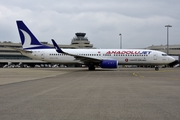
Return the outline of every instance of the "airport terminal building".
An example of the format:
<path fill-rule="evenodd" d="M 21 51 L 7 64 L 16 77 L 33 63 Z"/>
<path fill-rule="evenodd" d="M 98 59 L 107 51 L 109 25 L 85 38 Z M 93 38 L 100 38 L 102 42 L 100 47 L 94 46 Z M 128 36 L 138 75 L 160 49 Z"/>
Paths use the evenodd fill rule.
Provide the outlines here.
<path fill-rule="evenodd" d="M 12 65 L 10 64 L 20 65 L 23 67 L 22 65 L 27 65 L 33 67 L 38 64 L 38 65 L 43 64 L 50 64 L 52 63 L 47 63 L 43 61 L 38 60 L 34 60 L 21 54 L 19 51 L 15 50 L 16 48 L 21 49 L 22 49 L 22 47 L 21 43 L 13 43 L 9 41 L 2 41 L 4 42 L 0 42 L 0 67 L 2 67 L 6 65 Z M 71 44 L 69 45 L 58 45 L 62 48 L 67 49 L 67 48 L 74 49 L 84 48 L 85 49 L 91 49 L 93 48 L 93 44 L 90 44 L 90 42 L 86 36 L 85 38 L 86 33 L 75 33 L 75 37 L 71 40 Z M 174 56 L 176 56 L 177 59 L 180 64 L 180 45 L 169 45 L 169 55 Z M 167 53 L 167 46 L 165 45 L 155 46 L 153 45 L 146 48 L 145 49 L 157 50 L 160 51 Z M 53 45 L 46 42 L 43 42 L 41 43 L 50 46 L 52 46 Z"/>

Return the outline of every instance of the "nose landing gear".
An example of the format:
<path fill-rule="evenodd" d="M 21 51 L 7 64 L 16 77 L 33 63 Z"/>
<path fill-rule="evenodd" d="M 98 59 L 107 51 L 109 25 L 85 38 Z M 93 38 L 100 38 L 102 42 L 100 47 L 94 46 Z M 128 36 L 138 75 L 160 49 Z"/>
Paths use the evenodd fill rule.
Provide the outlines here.
<path fill-rule="evenodd" d="M 159 67 L 157 66 L 155 66 L 155 71 L 159 71 Z"/>

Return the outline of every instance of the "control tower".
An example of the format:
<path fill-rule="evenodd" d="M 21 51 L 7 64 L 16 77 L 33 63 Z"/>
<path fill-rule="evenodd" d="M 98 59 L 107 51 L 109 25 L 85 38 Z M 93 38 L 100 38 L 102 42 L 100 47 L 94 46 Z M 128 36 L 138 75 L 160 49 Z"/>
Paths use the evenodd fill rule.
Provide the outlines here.
<path fill-rule="evenodd" d="M 86 33 L 75 33 L 76 36 L 72 39 L 71 44 L 72 45 L 74 45 L 78 47 L 79 48 L 92 48 L 93 47 L 92 43 L 91 45 L 87 37 L 85 37 Z"/>

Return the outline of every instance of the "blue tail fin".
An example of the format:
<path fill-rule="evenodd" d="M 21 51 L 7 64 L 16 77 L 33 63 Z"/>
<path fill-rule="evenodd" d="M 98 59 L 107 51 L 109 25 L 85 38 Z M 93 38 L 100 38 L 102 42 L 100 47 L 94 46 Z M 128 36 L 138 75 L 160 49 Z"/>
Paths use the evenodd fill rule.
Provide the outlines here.
<path fill-rule="evenodd" d="M 48 46 L 47 46 L 40 43 L 37 39 L 31 32 L 28 28 L 23 22 L 24 21 L 16 21 L 20 37 L 23 49 L 42 49 L 53 48 Z"/>

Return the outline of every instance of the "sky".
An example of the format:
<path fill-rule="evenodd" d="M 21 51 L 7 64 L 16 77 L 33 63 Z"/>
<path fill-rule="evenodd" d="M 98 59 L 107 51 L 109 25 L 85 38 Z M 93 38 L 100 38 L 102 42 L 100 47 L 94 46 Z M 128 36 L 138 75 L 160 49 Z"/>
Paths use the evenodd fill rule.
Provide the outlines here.
<path fill-rule="evenodd" d="M 36 37 L 39 41 L 51 43 L 52 37 L 59 44 L 70 44 L 73 37 L 75 37 L 75 33 L 80 32 L 85 32 L 91 44 L 92 44 L 97 48 L 112 48 L 116 49 L 120 48 L 120 38 L 119 34 L 122 34 L 122 48 L 144 48 L 153 45 L 167 45 L 167 28 L 164 26 L 169 24 L 173 26 L 169 30 L 169 44 L 173 45 L 180 44 L 180 1 L 178 0 L 10 0 L 0 0 L 0 41 L 11 41 L 15 43 L 19 43 L 20 39 L 19 34 L 17 29 L 16 20 L 22 20 L 28 27 Z"/>

